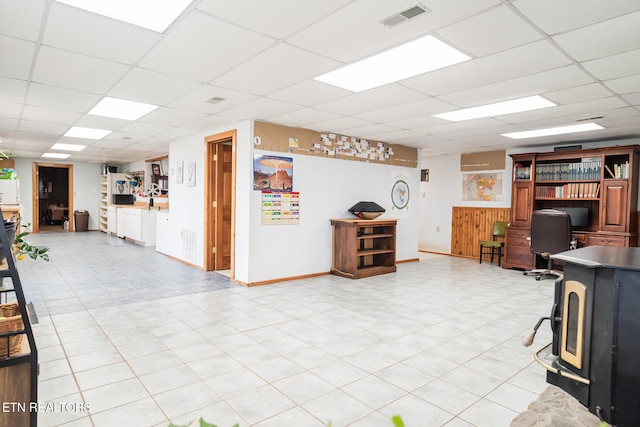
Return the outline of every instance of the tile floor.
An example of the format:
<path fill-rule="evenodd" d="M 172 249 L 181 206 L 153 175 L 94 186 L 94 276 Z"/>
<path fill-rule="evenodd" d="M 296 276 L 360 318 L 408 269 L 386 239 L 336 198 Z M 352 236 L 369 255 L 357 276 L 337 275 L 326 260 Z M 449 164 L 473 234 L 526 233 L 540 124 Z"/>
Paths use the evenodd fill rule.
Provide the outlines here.
<path fill-rule="evenodd" d="M 219 426 L 328 426 L 391 426 L 390 417 L 399 413 L 407 426 L 505 426 L 547 387 L 543 369 L 533 362 L 533 352 L 551 340 L 548 326 L 541 329 L 532 348 L 521 347 L 521 337 L 551 308 L 553 281 L 538 282 L 515 271 L 504 270 L 491 263 L 424 253 L 419 262 L 399 264 L 397 273 L 352 281 L 331 275 L 248 288 L 231 283 L 224 275 L 196 270 L 159 253 L 98 232 L 78 233 L 40 233 L 30 236 L 30 242 L 51 247 L 51 262 L 26 260 L 17 262 L 28 302 L 32 300 L 40 323 L 34 326 L 40 361 L 39 402 L 87 404 L 89 410 L 39 413 L 39 426 L 166 426 L 171 422 L 182 424 L 202 418 Z"/>

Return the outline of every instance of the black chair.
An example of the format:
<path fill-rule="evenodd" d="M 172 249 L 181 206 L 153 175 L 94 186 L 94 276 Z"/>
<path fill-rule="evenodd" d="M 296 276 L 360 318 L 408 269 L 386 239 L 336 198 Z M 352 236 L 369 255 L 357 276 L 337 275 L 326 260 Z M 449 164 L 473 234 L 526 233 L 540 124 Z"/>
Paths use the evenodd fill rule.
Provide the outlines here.
<path fill-rule="evenodd" d="M 505 234 L 506 228 L 509 224 L 508 222 L 500 221 L 495 221 L 493 225 L 492 234 L 492 240 L 480 240 L 480 253 L 479 262 L 481 265 L 482 261 L 483 255 L 487 254 L 491 254 L 490 262 L 492 263 L 494 259 L 494 254 L 497 250 L 498 262 L 498 266 L 502 265 L 501 264 L 501 259 L 503 255 L 502 251 L 504 247 L 504 241 L 498 241 L 497 238 L 499 237 L 504 238 Z"/>
<path fill-rule="evenodd" d="M 571 220 L 569 214 L 565 212 L 552 209 L 542 209 L 533 212 L 531 218 L 530 241 L 530 248 L 531 252 L 547 260 L 547 269 L 536 269 L 524 272 L 525 275 L 530 274 L 536 274 L 536 280 L 561 277 L 562 273 L 554 270 L 551 255 L 572 249 L 572 233 Z"/>

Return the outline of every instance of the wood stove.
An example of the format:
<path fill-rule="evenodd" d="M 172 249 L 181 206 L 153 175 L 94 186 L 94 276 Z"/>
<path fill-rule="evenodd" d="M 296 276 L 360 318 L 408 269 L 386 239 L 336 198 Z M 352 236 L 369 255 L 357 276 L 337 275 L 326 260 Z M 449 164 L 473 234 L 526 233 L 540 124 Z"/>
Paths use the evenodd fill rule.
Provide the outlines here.
<path fill-rule="evenodd" d="M 556 280 L 554 302 L 550 317 L 540 319 L 525 345 L 531 344 L 536 330 L 545 319 L 550 319 L 553 333 L 553 342 L 536 353 L 536 360 L 547 369 L 547 382 L 563 389 L 577 399 L 603 421 L 616 426 L 640 426 L 640 247 L 617 247 L 591 246 L 553 255 L 553 259 L 564 262 L 564 276 Z"/>

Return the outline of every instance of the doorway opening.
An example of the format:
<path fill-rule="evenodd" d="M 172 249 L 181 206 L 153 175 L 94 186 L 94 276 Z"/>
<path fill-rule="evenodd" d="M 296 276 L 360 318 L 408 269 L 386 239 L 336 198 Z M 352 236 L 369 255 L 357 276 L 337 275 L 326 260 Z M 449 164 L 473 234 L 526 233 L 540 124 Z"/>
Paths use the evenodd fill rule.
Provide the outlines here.
<path fill-rule="evenodd" d="M 205 175 L 205 251 L 204 267 L 208 271 L 228 271 L 230 278 L 234 280 L 235 234 L 235 205 L 236 157 L 236 130 L 205 137 L 206 152 Z"/>
<path fill-rule="evenodd" d="M 32 174 L 33 213 L 32 218 L 32 232 L 60 232 L 73 230 L 73 166 L 66 164 L 33 163 Z"/>

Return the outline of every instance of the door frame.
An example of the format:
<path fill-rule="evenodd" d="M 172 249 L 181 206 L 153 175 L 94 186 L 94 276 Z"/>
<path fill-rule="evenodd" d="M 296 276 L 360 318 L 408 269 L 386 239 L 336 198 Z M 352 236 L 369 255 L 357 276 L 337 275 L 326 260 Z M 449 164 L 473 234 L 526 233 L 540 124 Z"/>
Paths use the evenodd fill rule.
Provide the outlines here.
<path fill-rule="evenodd" d="M 31 232 L 36 233 L 39 231 L 40 219 L 39 177 L 40 167 L 67 169 L 68 189 L 68 198 L 67 202 L 68 210 L 68 216 L 69 226 L 68 231 L 74 231 L 74 224 L 72 215 L 73 209 L 73 165 L 69 164 L 48 163 L 32 162 L 32 211 Z"/>
<path fill-rule="evenodd" d="M 204 266 L 206 271 L 215 271 L 215 254 L 209 249 L 214 247 L 215 241 L 216 225 L 215 218 L 216 210 L 214 207 L 216 167 L 214 157 L 216 150 L 216 144 L 221 143 L 227 143 L 231 142 L 232 150 L 231 215 L 231 244 L 230 267 L 230 278 L 233 280 L 235 276 L 235 260 L 236 194 L 236 154 L 237 132 L 236 130 L 229 131 L 205 137 L 205 168 L 204 172 L 205 188 L 205 198 L 204 209 L 205 217 L 204 232 L 205 236 L 204 247 Z"/>

